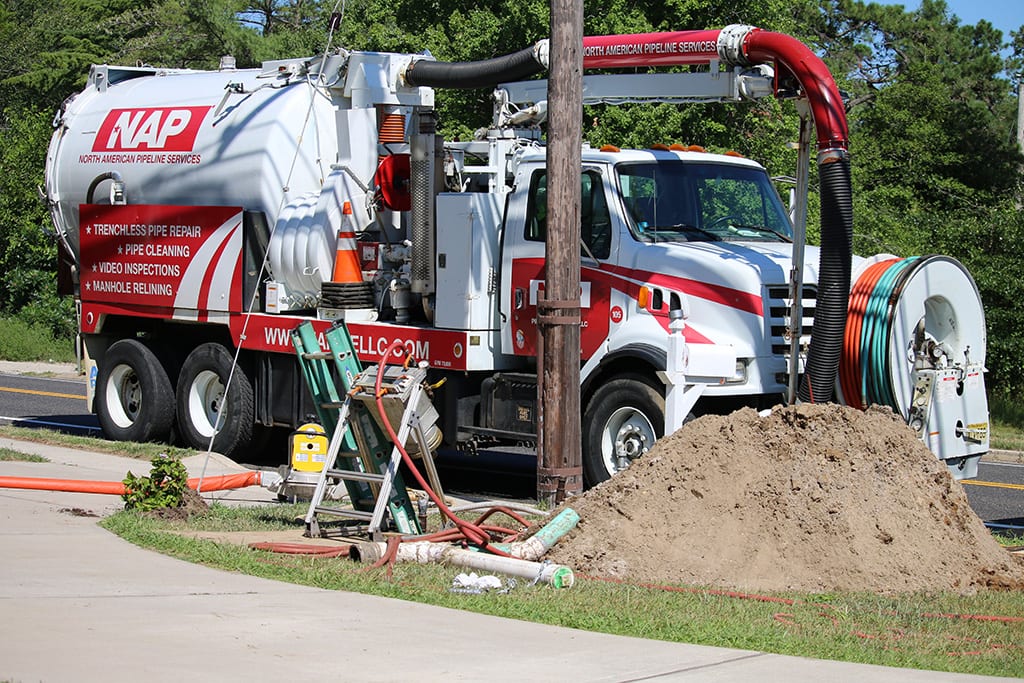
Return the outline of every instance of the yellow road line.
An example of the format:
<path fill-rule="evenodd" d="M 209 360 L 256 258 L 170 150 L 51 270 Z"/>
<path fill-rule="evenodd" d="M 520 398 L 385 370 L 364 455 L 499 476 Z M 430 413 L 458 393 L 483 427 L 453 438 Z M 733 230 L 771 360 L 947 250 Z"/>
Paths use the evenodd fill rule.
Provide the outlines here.
<path fill-rule="evenodd" d="M 37 390 L 24 389 L 20 388 L 0 387 L 0 391 L 15 393 L 20 393 L 44 396 L 75 399 L 83 399 L 87 398 L 83 395 L 52 392 Z"/>
<path fill-rule="evenodd" d="M 1004 488 L 1016 490 L 1024 490 L 1024 485 L 983 481 L 969 480 L 964 480 L 960 483 L 971 485 Z"/>

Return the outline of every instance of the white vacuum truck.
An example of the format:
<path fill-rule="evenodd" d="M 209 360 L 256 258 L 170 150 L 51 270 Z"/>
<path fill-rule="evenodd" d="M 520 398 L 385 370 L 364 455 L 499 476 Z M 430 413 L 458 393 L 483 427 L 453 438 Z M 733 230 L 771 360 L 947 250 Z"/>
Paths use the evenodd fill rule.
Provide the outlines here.
<path fill-rule="evenodd" d="M 536 441 L 537 302 L 544 287 L 547 161 L 540 131 L 546 98 L 543 81 L 521 81 L 546 66 L 546 41 L 518 53 L 484 62 L 445 64 L 426 56 L 338 50 L 321 57 L 269 62 L 259 69 L 203 71 L 94 65 L 85 89 L 63 104 L 48 153 L 45 191 L 65 261 L 63 276 L 78 303 L 81 336 L 92 373 L 90 401 L 108 438 L 140 441 L 169 439 L 238 456 L 264 427 L 303 425 L 313 412 L 288 335 L 300 322 L 311 319 L 320 331 L 343 319 L 361 360 L 376 363 L 394 339 L 446 381 L 433 395 L 446 445 L 467 450 Z M 847 126 L 842 102 L 827 68 L 804 45 L 789 37 L 743 25 L 724 29 L 584 38 L 585 68 L 702 64 L 692 73 L 587 76 L 584 101 L 740 101 L 767 96 L 794 98 L 804 118 L 793 220 L 763 167 L 734 153 L 713 154 L 695 146 L 661 145 L 643 150 L 585 148 L 582 155 L 581 346 L 584 476 L 591 486 L 621 469 L 690 412 L 722 411 L 794 400 L 891 404 L 958 476 L 975 476 L 977 459 L 988 449 L 988 418 L 984 387 L 985 325 L 976 286 L 961 265 L 949 258 L 853 258 Z M 495 88 L 495 118 L 470 141 L 444 141 L 436 133 L 434 87 Z M 808 172 L 815 136 L 822 208 L 822 247 L 803 247 Z M 671 322 L 684 316 L 685 344 L 669 358 Z M 666 381 L 685 375 L 679 397 L 666 417 Z"/>

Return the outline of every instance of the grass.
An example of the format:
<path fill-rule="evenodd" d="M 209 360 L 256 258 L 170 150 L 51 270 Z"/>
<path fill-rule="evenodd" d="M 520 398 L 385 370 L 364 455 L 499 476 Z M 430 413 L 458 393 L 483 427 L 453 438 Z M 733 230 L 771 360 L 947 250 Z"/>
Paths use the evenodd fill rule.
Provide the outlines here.
<path fill-rule="evenodd" d="M 44 327 L 27 323 L 15 317 L 0 317 L 0 358 L 11 361 L 36 361 L 71 362 L 76 360 L 73 339 L 55 339 L 50 331 Z"/>
<path fill-rule="evenodd" d="M 1006 396 L 995 395 L 990 398 L 989 404 L 991 428 L 990 443 L 992 448 L 1007 450 L 1024 451 L 1024 406 L 1019 401 L 1015 401 Z"/>
<path fill-rule="evenodd" d="M 1024 548 L 1024 540 L 1018 535 L 1007 532 L 1003 532 L 998 530 L 992 530 L 992 537 L 1002 546 L 1008 548 Z"/>
<path fill-rule="evenodd" d="M 230 543 L 196 539 L 180 534 L 184 531 L 222 531 L 300 529 L 305 505 L 285 505 L 255 508 L 230 508 L 215 504 L 209 511 L 186 522 L 158 520 L 125 511 L 102 521 L 102 525 L 130 541 L 192 562 L 292 583 L 378 595 L 524 620 L 622 635 L 900 667 L 1005 676 L 1024 677 L 1024 597 L 1021 593 L 983 591 L 971 596 L 950 594 L 885 596 L 845 593 L 821 595 L 786 593 L 756 596 L 685 586 L 653 587 L 578 576 L 576 586 L 566 591 L 522 583 L 508 594 L 464 595 L 447 590 L 459 568 L 430 565 L 398 564 L 390 581 L 382 570 L 365 570 L 347 560 L 273 554 Z M 978 620 L 969 615 L 996 616 L 1006 619 Z"/>
<path fill-rule="evenodd" d="M 196 451 L 157 443 L 113 442 L 102 438 L 67 434 L 54 430 L 38 428 L 30 428 L 7 425 L 0 425 L 0 436 L 20 440 L 118 455 L 128 457 L 150 460 L 161 454 L 174 458 L 182 458 L 194 455 Z"/>
<path fill-rule="evenodd" d="M 0 461 L 18 461 L 38 463 L 48 462 L 48 459 L 38 455 L 26 453 L 4 447 L 0 447 Z"/>

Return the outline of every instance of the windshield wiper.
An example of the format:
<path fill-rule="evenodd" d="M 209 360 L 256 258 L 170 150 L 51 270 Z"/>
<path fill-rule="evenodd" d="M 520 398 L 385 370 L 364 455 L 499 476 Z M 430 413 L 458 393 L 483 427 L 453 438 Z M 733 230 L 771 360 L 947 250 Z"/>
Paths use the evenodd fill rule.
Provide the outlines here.
<path fill-rule="evenodd" d="M 772 235 L 776 236 L 785 242 L 792 242 L 792 238 L 780 232 L 768 227 L 759 225 L 734 224 L 730 226 L 737 230 L 750 230 Z"/>
<path fill-rule="evenodd" d="M 658 234 L 664 232 L 672 232 L 684 234 L 694 234 L 704 236 L 707 241 L 720 241 L 723 239 L 718 235 L 709 231 L 690 224 L 681 223 L 667 226 L 657 226 L 653 228 L 648 227 L 647 230 L 655 236 L 656 242 Z"/>

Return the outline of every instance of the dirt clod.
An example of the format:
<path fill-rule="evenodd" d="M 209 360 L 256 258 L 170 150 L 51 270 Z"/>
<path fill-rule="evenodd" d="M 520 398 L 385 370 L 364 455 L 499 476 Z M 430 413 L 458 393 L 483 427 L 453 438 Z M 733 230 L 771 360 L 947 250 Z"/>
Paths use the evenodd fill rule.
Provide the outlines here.
<path fill-rule="evenodd" d="M 728 416 L 706 416 L 685 425 L 617 476 L 569 502 L 582 517 L 579 527 L 548 553 L 550 559 L 585 573 L 644 581 L 659 581 L 753 590 L 912 592 L 971 592 L 981 587 L 1024 589 L 1024 562 L 999 546 L 972 510 L 959 483 L 898 417 L 888 409 L 872 408 L 863 412 L 838 405 L 804 405 L 775 409 L 766 418 L 747 408 Z"/>
<path fill-rule="evenodd" d="M 158 508 L 148 511 L 146 514 L 162 520 L 179 521 L 185 521 L 194 515 L 202 514 L 209 510 L 209 506 L 201 496 L 193 489 L 189 488 L 184 491 L 181 505 L 174 507 L 168 507 Z"/>
<path fill-rule="evenodd" d="M 78 517 L 88 517 L 95 518 L 100 516 L 92 511 L 77 507 L 70 508 L 60 508 L 58 512 Z"/>

